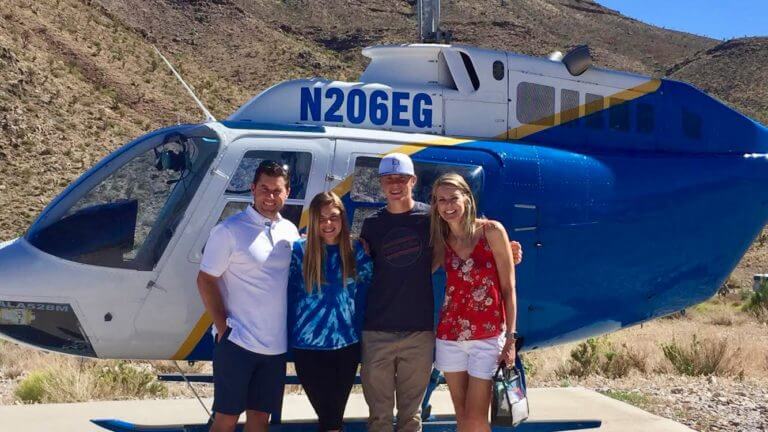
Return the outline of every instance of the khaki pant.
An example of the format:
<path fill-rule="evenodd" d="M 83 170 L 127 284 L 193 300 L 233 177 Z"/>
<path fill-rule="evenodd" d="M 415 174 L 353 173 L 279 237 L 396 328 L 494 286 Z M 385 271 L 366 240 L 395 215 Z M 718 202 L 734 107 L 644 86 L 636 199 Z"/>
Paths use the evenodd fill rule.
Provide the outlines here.
<path fill-rule="evenodd" d="M 435 337 L 433 331 L 411 332 L 393 332 L 363 331 L 362 362 L 361 377 L 365 399 L 369 407 L 368 431 L 373 432 L 392 432 L 392 416 L 396 400 L 397 406 L 397 432 L 421 432 L 421 405 L 429 380 L 432 368 L 435 342 Z"/>

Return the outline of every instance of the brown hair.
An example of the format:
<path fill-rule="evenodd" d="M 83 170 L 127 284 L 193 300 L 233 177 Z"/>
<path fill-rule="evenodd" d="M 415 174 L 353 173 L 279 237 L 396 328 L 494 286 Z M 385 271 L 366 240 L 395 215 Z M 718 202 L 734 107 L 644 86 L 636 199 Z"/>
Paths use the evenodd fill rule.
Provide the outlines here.
<path fill-rule="evenodd" d="M 431 196 L 431 210 L 430 214 L 431 226 L 431 236 L 430 241 L 431 245 L 446 246 L 450 229 L 447 222 L 439 215 L 436 196 L 437 190 L 440 186 L 449 186 L 458 189 L 464 197 L 464 213 L 462 219 L 462 226 L 465 235 L 471 238 L 475 235 L 476 230 L 477 208 L 474 196 L 470 188 L 462 176 L 455 173 L 447 173 L 440 176 L 433 184 Z"/>
<path fill-rule="evenodd" d="M 307 234 L 306 248 L 303 259 L 303 274 L 306 291 L 311 294 L 315 285 L 319 291 L 324 281 L 325 247 L 324 242 L 320 235 L 320 223 L 321 209 L 328 204 L 340 210 L 341 224 L 341 231 L 339 235 L 339 245 L 342 264 L 342 285 L 346 286 L 346 280 L 350 277 L 356 277 L 355 261 L 350 236 L 350 229 L 345 208 L 339 196 L 332 192 L 323 192 L 316 195 L 312 200 L 309 207 L 309 218 Z"/>
<path fill-rule="evenodd" d="M 273 160 L 265 160 L 260 163 L 255 172 L 252 184 L 257 184 L 262 174 L 272 177 L 281 177 L 285 180 L 286 188 L 290 188 L 290 180 L 288 167 Z"/>

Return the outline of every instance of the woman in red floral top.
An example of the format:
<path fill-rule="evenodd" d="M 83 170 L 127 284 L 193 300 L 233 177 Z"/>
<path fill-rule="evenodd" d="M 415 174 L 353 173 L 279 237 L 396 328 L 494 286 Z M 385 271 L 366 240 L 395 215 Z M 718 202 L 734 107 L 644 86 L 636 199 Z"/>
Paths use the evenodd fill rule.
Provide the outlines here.
<path fill-rule="evenodd" d="M 468 185 L 459 174 L 449 173 L 438 178 L 433 185 L 431 215 L 432 242 L 434 247 L 435 266 L 442 265 L 447 273 L 446 294 L 437 329 L 436 357 L 435 366 L 444 373 L 455 409 L 459 432 L 473 432 L 490 431 L 487 416 L 491 400 L 491 381 L 500 360 L 511 366 L 515 360 L 516 296 L 513 258 L 507 233 L 502 224 L 496 221 L 477 219 L 475 199 Z"/>

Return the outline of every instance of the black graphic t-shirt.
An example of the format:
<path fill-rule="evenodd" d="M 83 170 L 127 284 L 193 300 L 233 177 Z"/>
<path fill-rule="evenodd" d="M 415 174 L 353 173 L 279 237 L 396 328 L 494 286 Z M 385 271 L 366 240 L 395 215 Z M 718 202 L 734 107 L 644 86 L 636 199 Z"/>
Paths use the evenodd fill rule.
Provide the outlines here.
<path fill-rule="evenodd" d="M 432 258 L 432 250 L 429 244 L 429 206 L 417 201 L 410 211 L 399 214 L 392 214 L 385 207 L 365 220 L 362 227 L 361 236 L 369 245 L 372 259 L 374 263 L 372 284 L 369 288 L 364 330 L 381 331 L 433 331 L 434 307 L 431 272 Z"/>

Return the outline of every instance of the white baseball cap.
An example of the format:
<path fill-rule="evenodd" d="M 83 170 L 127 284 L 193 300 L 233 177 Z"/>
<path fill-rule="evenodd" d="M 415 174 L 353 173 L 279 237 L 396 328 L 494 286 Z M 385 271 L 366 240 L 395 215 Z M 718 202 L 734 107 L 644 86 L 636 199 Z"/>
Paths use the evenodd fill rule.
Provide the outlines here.
<path fill-rule="evenodd" d="M 379 175 L 382 176 L 397 174 L 415 176 L 413 161 L 411 159 L 408 155 L 401 153 L 391 153 L 383 157 L 379 165 Z"/>

